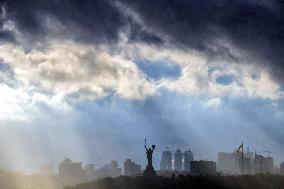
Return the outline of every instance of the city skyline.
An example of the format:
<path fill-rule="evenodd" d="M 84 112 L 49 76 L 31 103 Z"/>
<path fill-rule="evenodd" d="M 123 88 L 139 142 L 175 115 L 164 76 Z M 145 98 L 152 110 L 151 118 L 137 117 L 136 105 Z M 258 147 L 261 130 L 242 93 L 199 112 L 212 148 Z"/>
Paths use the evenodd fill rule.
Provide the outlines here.
<path fill-rule="evenodd" d="M 273 157 L 270 151 L 264 151 L 268 154 L 265 156 L 256 152 L 249 151 L 248 148 L 246 151 L 238 152 L 240 148 L 244 149 L 243 142 L 237 151 L 235 148 L 234 152 L 218 152 L 218 159 L 216 162 L 208 160 L 196 159 L 194 157 L 193 151 L 189 149 L 183 152 L 179 149 L 175 150 L 174 157 L 171 153 L 168 148 L 163 152 L 160 158 L 160 168 L 153 168 L 159 171 L 158 175 L 170 176 L 172 174 L 181 174 L 185 175 L 190 174 L 203 174 L 237 175 L 250 175 L 262 173 L 283 174 L 283 162 L 277 166 L 273 161 Z M 48 164 L 42 165 L 39 170 L 39 174 L 49 176 L 55 174 L 57 174 L 62 177 L 68 177 L 76 179 L 80 178 L 83 170 L 85 175 L 91 177 L 88 179 L 93 180 L 97 178 L 112 177 L 116 177 L 121 175 L 130 176 L 141 176 L 145 168 L 128 158 L 123 162 L 123 168 L 119 168 L 119 163 L 112 159 L 109 164 L 106 164 L 101 167 L 97 167 L 93 164 L 80 162 L 75 162 L 68 158 L 65 158 L 58 166 L 58 172 L 53 172 L 53 164 Z M 195 172 L 199 169 L 195 166 L 206 166 L 206 164 L 202 165 L 202 164 L 208 162 L 208 173 L 205 167 L 200 169 L 199 171 L 206 171 L 197 173 Z M 70 165 L 71 170 L 63 168 Z M 216 164 L 215 165 L 212 171 L 212 163 Z M 242 166 L 244 160 L 244 171 Z M 73 175 L 68 176 L 69 172 Z M 145 159 L 149 158 L 146 155 Z M 186 161 L 190 158 L 189 162 Z M 116 168 L 118 172 L 116 173 Z"/>
<path fill-rule="evenodd" d="M 153 1 L 113 0 L 64 0 L 60 1 L 28 0 L 0 0 L 0 168 L 11 170 L 21 170 L 30 173 L 36 171 L 40 165 L 48 163 L 58 164 L 67 157 L 80 161 L 94 163 L 99 167 L 115 158 L 119 163 L 129 158 L 145 167 L 145 152 L 141 149 L 145 138 L 157 146 L 153 158 L 153 164 L 156 169 L 160 166 L 160 158 L 165 148 L 186 150 L 192 148 L 196 159 L 217 161 L 218 152 L 231 152 L 242 142 L 255 152 L 271 151 L 276 165 L 284 161 L 284 29 L 284 3 L 279 0 L 239 0 L 209 0 L 205 2 L 193 0 L 159 0 Z"/>
<path fill-rule="evenodd" d="M 180 172 L 184 171 L 186 172 L 190 172 L 190 161 L 213 161 L 217 162 L 216 171 L 221 174 L 226 169 L 230 170 L 232 172 L 225 172 L 225 174 L 241 174 L 241 169 L 240 165 L 241 163 L 241 159 L 240 152 L 237 153 L 237 148 L 230 152 L 219 152 L 216 154 L 217 158 L 215 159 L 200 158 L 195 156 L 193 150 L 189 148 L 183 151 L 179 148 L 174 150 L 170 150 L 168 146 L 167 148 L 161 152 L 163 153 L 154 153 L 162 156 L 153 158 L 159 161 L 159 166 L 154 165 L 154 170 L 165 171 L 175 171 Z M 50 162 L 46 162 L 40 165 L 39 170 L 38 168 L 32 172 L 26 174 L 34 173 L 32 174 L 48 170 L 52 170 L 52 174 L 60 174 L 60 164 L 65 161 L 69 161 L 79 165 L 81 168 L 91 166 L 93 170 L 98 170 L 104 168 L 107 164 L 105 163 L 116 161 L 118 167 L 125 167 L 125 162 L 127 162 L 133 166 L 140 166 L 141 174 L 147 164 L 146 158 L 144 158 L 144 162 L 137 162 L 129 157 L 126 157 L 124 163 L 122 160 L 121 162 L 114 159 L 105 159 L 104 164 L 98 165 L 95 161 L 87 162 L 77 160 L 73 161 L 71 157 L 65 157 L 65 160 L 61 160 L 58 164 L 58 166 L 54 166 L 54 163 Z M 249 148 L 246 148 L 243 153 L 245 158 L 251 158 L 250 162 L 257 157 L 270 158 L 272 163 L 269 171 L 274 172 L 280 171 L 282 165 L 284 161 L 279 163 L 274 161 L 273 153 L 270 151 L 250 151 Z M 245 171 L 244 174 L 252 174 L 252 172 Z M 123 168 L 121 173 L 125 174 L 125 173 Z M 229 167 L 227 168 L 220 168 L 225 166 Z M 235 166 L 238 168 L 231 168 Z M 234 164 L 233 161 L 237 161 Z M 249 167 L 244 169 L 250 169 Z M 13 171 L 19 171 L 18 169 Z M 243 142 L 241 146 L 243 147 Z M 224 163 L 224 165 L 220 165 Z M 232 160 L 237 159 L 239 160 Z M 234 171 L 232 170 L 237 169 Z M 178 158 L 177 154 L 178 152 Z"/>
<path fill-rule="evenodd" d="M 145 180 L 141 183 L 147 183 L 147 180 L 158 182 L 161 178 L 163 180 L 171 179 L 171 181 L 178 179 L 191 179 L 190 183 L 195 182 L 194 180 L 205 178 L 211 180 L 217 178 L 221 178 L 226 180 L 231 179 L 246 178 L 259 178 L 270 177 L 274 178 L 272 183 L 279 185 L 275 179 L 283 179 L 284 171 L 284 161 L 280 165 L 276 165 L 270 151 L 265 151 L 266 156 L 260 154 L 256 152 L 248 151 L 250 149 L 244 150 L 245 146 L 243 141 L 239 147 L 235 148 L 233 152 L 218 152 L 218 161 L 206 160 L 195 158 L 192 149 L 181 150 L 177 149 L 173 150 L 174 154 L 170 151 L 168 146 L 163 152 L 160 158 L 160 169 L 153 167 L 152 161 L 156 153 L 156 145 L 148 145 L 145 138 L 144 149 L 144 158 L 147 163 L 145 167 L 129 158 L 125 159 L 125 161 L 120 163 L 116 160 L 112 160 L 100 167 L 95 164 L 89 162 L 75 161 L 67 157 L 60 161 L 59 165 L 47 164 L 41 165 L 36 173 L 28 174 L 24 174 L 18 171 L 14 172 L 0 169 L 2 179 L 3 177 L 11 179 L 16 178 L 16 182 L 20 183 L 18 187 L 28 188 L 40 186 L 44 182 L 47 188 L 60 188 L 68 186 L 82 186 L 86 183 L 91 186 L 97 182 L 106 181 L 110 184 L 114 180 L 127 180 L 120 183 L 120 186 L 127 181 L 139 179 Z M 8 185 L 13 185 L 15 181 L 4 181 Z M 131 184 L 136 184 L 141 182 L 135 182 Z M 123 163 L 122 167 L 119 165 Z"/>

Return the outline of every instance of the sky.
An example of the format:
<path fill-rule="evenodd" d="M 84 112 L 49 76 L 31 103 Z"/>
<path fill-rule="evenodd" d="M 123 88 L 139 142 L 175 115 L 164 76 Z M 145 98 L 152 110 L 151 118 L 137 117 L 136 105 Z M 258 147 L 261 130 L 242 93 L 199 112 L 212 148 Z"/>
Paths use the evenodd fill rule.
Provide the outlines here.
<path fill-rule="evenodd" d="M 162 151 L 167 147 L 174 152 L 178 147 L 182 150 L 192 149 L 196 159 L 211 160 L 217 161 L 217 152 L 233 152 L 243 141 L 245 147 L 254 152 L 271 151 L 277 167 L 284 159 L 284 3 L 279 0 L 199 0 L 157 0 L 153 1 L 107 0 L 90 1 L 86 0 L 0 0 L 0 168 L 33 172 L 37 171 L 40 165 L 52 162 L 55 167 L 66 157 L 86 163 L 94 163 L 97 168 L 112 160 L 118 160 L 120 167 L 126 158 L 130 158 L 143 166 L 147 163 L 144 148 L 144 138 L 157 147 L 154 153 L 154 166 L 158 169 Z"/>

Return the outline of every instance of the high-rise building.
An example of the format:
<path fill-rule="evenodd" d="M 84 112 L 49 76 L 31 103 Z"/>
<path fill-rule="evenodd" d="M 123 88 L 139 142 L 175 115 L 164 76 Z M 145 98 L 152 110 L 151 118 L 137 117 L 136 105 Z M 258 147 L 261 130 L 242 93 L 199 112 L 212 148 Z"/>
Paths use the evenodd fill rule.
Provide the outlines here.
<path fill-rule="evenodd" d="M 141 174 L 141 165 L 136 164 L 135 162 L 131 161 L 131 159 L 126 159 L 126 161 L 124 163 L 124 175 L 129 176 L 136 176 Z"/>
<path fill-rule="evenodd" d="M 218 166 L 217 168 L 218 172 L 225 174 L 234 175 L 238 174 L 242 174 L 242 167 L 243 169 L 243 173 L 246 174 L 252 174 L 253 172 L 253 165 L 252 167 L 253 159 L 253 153 L 248 151 L 249 152 L 247 152 L 243 154 L 243 159 L 241 154 L 231 153 L 226 153 L 222 152 L 218 153 Z"/>
<path fill-rule="evenodd" d="M 84 176 L 84 170 L 82 168 L 82 163 L 80 162 L 73 162 L 68 158 L 67 158 L 61 162 L 59 166 L 59 176 L 68 177 L 76 177 L 78 178 Z"/>
<path fill-rule="evenodd" d="M 40 168 L 40 175 L 47 176 L 51 176 L 53 173 L 53 165 L 51 164 L 44 164 L 46 165 L 42 165 Z"/>
<path fill-rule="evenodd" d="M 218 166 L 217 168 L 218 172 L 222 172 L 221 173 L 233 175 L 234 173 L 235 156 L 235 155 L 236 154 L 232 153 L 219 152 L 218 155 Z"/>
<path fill-rule="evenodd" d="M 264 157 L 264 156 L 259 154 L 255 154 L 254 163 L 253 161 L 254 172 L 257 173 L 265 173 L 272 172 L 273 170 L 273 158 L 268 156 L 269 157 Z"/>
<path fill-rule="evenodd" d="M 177 171 L 182 171 L 182 155 L 183 157 L 181 150 L 179 149 L 175 152 L 174 163 L 174 170 Z"/>
<path fill-rule="evenodd" d="M 280 165 L 280 174 L 283 175 L 284 175 L 284 163 L 283 161 Z"/>
<path fill-rule="evenodd" d="M 263 167 L 264 169 L 264 173 L 268 173 L 269 172 L 270 174 L 273 170 L 273 158 L 271 157 L 265 157 L 264 159 L 264 163 Z"/>
<path fill-rule="evenodd" d="M 64 159 L 59 165 L 59 178 L 63 183 L 72 185 L 75 184 L 86 181 L 86 176 L 85 172 L 82 168 L 82 163 L 80 162 L 72 162 L 72 160 L 68 158 Z"/>
<path fill-rule="evenodd" d="M 160 170 L 163 170 L 168 171 L 172 170 L 172 153 L 168 150 L 164 151 L 163 151 L 161 160 L 160 165 Z"/>
<path fill-rule="evenodd" d="M 69 173 L 69 166 L 72 162 L 72 160 L 68 158 L 66 158 L 66 159 L 62 161 L 59 165 L 59 176 L 67 176 Z"/>
<path fill-rule="evenodd" d="M 95 179 L 96 175 L 95 174 L 95 169 L 94 164 L 86 164 L 84 168 L 84 170 L 88 180 L 92 180 Z"/>
<path fill-rule="evenodd" d="M 191 161 L 195 160 L 194 159 L 193 152 L 190 148 L 188 151 L 187 149 L 184 153 L 184 170 L 186 171 L 190 171 L 190 167 Z"/>
<path fill-rule="evenodd" d="M 210 161 L 192 161 L 190 165 L 191 165 L 190 170 L 191 168 L 191 173 L 195 175 L 215 175 L 216 173 L 216 162 Z"/>
<path fill-rule="evenodd" d="M 121 175 L 121 170 L 122 172 L 121 168 L 118 168 L 118 164 L 117 161 L 111 161 L 110 163 L 105 165 L 97 171 L 96 170 L 97 177 L 101 178 L 108 177 L 117 177 Z"/>

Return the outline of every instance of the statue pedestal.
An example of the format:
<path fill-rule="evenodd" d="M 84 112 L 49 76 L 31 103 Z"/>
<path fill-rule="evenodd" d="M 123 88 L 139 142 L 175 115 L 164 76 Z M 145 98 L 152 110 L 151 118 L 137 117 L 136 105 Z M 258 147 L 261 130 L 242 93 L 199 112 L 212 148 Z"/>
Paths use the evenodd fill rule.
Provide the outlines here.
<path fill-rule="evenodd" d="M 152 165 L 147 165 L 147 166 L 143 174 L 143 176 L 148 177 L 152 177 L 157 176 L 156 173 L 156 172 L 153 167 Z"/>

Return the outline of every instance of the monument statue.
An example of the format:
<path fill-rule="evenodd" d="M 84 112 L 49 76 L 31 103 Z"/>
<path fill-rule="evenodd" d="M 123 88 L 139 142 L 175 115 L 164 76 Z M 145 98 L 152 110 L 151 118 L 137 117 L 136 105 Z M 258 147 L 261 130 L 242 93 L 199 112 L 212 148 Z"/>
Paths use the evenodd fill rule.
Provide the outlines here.
<path fill-rule="evenodd" d="M 152 164 L 152 158 L 153 152 L 155 148 L 155 145 L 152 145 L 152 149 L 151 147 L 147 148 L 146 139 L 145 140 L 145 144 L 144 146 L 146 150 L 147 160 L 148 162 L 145 170 L 143 175 L 146 176 L 150 177 L 155 176 L 156 176 L 156 173 Z"/>

